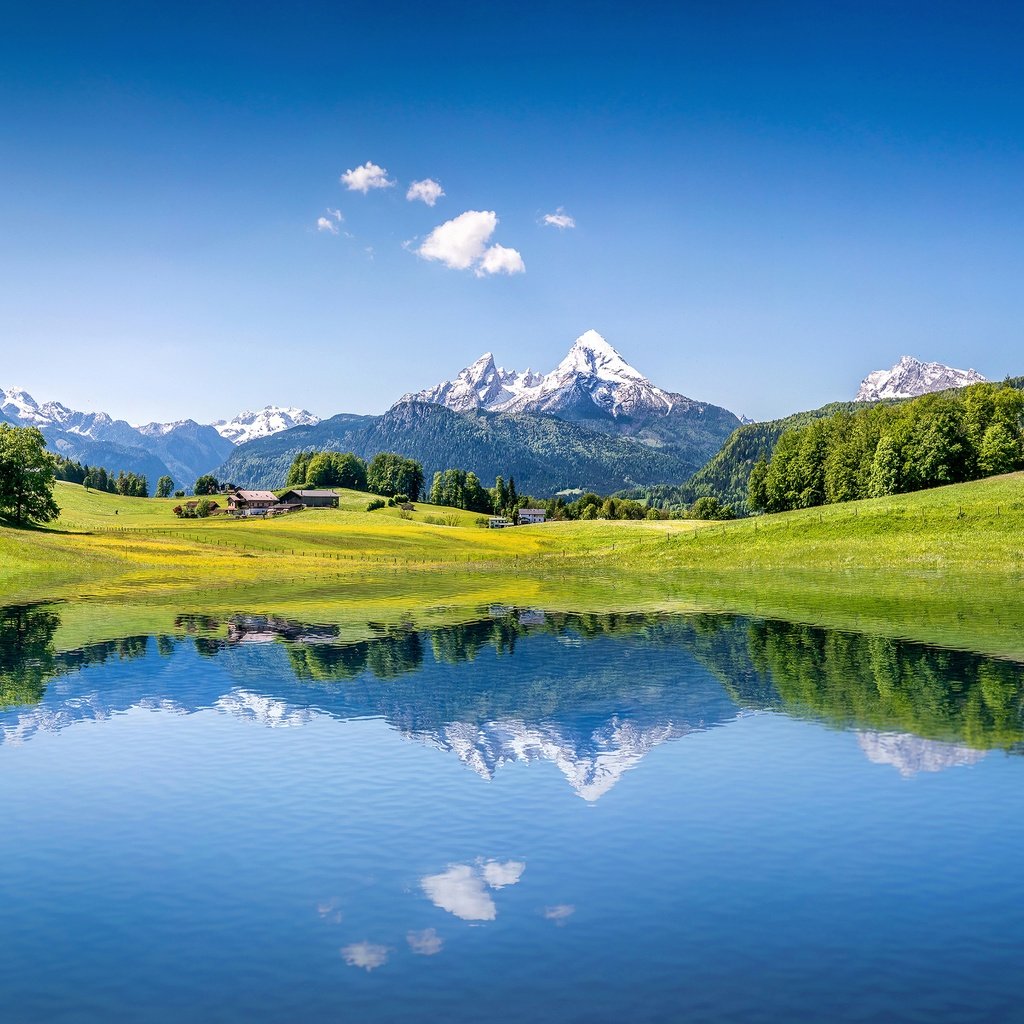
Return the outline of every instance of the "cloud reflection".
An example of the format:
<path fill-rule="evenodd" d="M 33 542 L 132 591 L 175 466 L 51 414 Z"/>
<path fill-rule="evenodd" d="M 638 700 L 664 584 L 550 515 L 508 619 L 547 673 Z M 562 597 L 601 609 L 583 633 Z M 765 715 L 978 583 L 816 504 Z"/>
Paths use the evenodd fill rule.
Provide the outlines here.
<path fill-rule="evenodd" d="M 545 919 L 553 921 L 560 926 L 564 925 L 567 919 L 575 913 L 575 906 L 567 904 L 560 904 L 544 908 L 544 915 Z"/>
<path fill-rule="evenodd" d="M 443 941 L 438 935 L 435 929 L 430 928 L 420 931 L 408 931 L 407 936 L 407 943 L 414 954 L 429 956 L 438 954 L 443 949 Z"/>
<path fill-rule="evenodd" d="M 348 945 L 340 950 L 342 956 L 349 966 L 362 968 L 369 972 L 381 966 L 387 962 L 390 950 L 386 946 L 365 941 Z"/>
<path fill-rule="evenodd" d="M 518 883 L 526 866 L 524 862 L 509 861 L 505 862 L 490 860 L 477 865 L 459 864 L 452 865 L 442 873 L 425 876 L 421 881 L 421 887 L 434 904 L 463 920 L 472 921 L 487 921 L 495 919 L 497 910 L 488 888 L 496 890 Z"/>

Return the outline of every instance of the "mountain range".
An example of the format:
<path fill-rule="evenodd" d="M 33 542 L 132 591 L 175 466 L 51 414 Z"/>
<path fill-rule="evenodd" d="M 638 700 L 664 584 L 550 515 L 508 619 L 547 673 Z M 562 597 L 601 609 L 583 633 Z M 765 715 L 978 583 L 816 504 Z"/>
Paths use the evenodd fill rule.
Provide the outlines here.
<path fill-rule="evenodd" d="M 192 420 L 134 425 L 104 413 L 77 412 L 57 402 L 38 403 L 23 389 L 0 390 L 0 421 L 40 427 L 52 449 L 72 460 L 146 475 L 152 484 L 165 473 L 186 489 L 201 474 L 211 472 L 240 486 L 279 487 L 295 454 L 313 448 L 354 452 L 366 458 L 390 449 L 422 462 L 428 482 L 435 471 L 453 467 L 471 468 L 487 483 L 497 475 L 515 476 L 519 489 L 542 497 L 561 490 L 588 489 L 607 492 L 665 485 L 690 493 L 723 493 L 720 476 L 736 477 L 725 490 L 741 493 L 754 451 L 735 461 L 746 434 L 738 428 L 752 422 L 720 407 L 657 386 L 633 366 L 595 330 L 586 331 L 551 372 L 506 370 L 489 351 L 449 380 L 403 396 L 381 416 L 342 414 L 323 420 L 303 409 L 273 405 L 204 425 Z M 890 369 L 871 372 L 860 385 L 856 401 L 904 398 L 985 380 L 980 374 L 905 356 Z M 795 421 L 788 416 L 769 425 L 773 436 Z"/>
<path fill-rule="evenodd" d="M 271 406 L 257 412 L 244 412 L 233 418 L 206 425 L 187 419 L 169 423 L 154 422 L 136 425 L 112 417 L 105 412 L 89 413 L 75 411 L 58 402 L 39 403 L 23 388 L 0 389 L 0 420 L 16 425 L 39 427 L 50 448 L 65 458 L 114 471 L 123 470 L 145 475 L 153 487 L 160 476 L 169 474 L 179 487 L 189 487 L 199 475 L 209 472 L 223 462 L 237 444 L 295 426 L 319 422 L 318 418 L 304 410 Z"/>
<path fill-rule="evenodd" d="M 454 467 L 472 468 L 482 480 L 514 476 L 520 490 L 540 496 L 575 487 L 608 492 L 630 486 L 685 480 L 713 455 L 741 420 L 728 410 L 660 389 L 633 367 L 593 329 L 576 340 L 563 360 L 548 374 L 497 367 L 492 353 L 486 353 L 451 379 L 419 392 L 406 394 L 381 417 L 340 416 L 253 442 L 237 449 L 219 470 L 220 477 L 258 487 L 279 485 L 295 453 L 311 447 L 351 451 L 368 458 L 380 451 L 394 450 L 422 462 L 428 481 L 436 471 Z"/>
<path fill-rule="evenodd" d="M 888 370 L 875 370 L 864 378 L 855 397 L 855 401 L 871 402 L 887 399 L 897 399 L 917 397 L 924 394 L 962 387 L 986 381 L 985 377 L 973 369 L 961 370 L 935 362 L 924 362 L 912 356 L 904 356 Z"/>

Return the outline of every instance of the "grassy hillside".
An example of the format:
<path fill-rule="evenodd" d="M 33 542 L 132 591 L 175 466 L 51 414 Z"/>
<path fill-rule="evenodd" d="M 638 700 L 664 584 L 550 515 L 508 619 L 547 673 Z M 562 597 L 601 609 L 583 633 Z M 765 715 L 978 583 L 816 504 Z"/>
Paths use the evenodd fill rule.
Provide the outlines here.
<path fill-rule="evenodd" d="M 272 611 L 314 621 L 421 614 L 439 606 L 473 608 L 499 602 L 577 611 L 717 609 L 903 636 L 1024 658 L 1024 639 L 1018 627 L 1024 612 L 1024 475 L 1016 474 L 919 493 L 719 524 L 680 522 L 572 522 L 493 532 L 476 527 L 473 514 L 421 505 L 408 521 L 394 509 L 365 513 L 366 494 L 343 491 L 340 510 L 315 510 L 265 522 L 213 519 L 178 521 L 170 512 L 174 500 L 128 499 L 61 484 L 57 495 L 65 513 L 53 529 L 21 531 L 0 527 L 0 604 L 59 599 L 135 609 L 144 604 L 186 610 Z M 460 526 L 430 525 L 426 517 L 457 516 Z"/>

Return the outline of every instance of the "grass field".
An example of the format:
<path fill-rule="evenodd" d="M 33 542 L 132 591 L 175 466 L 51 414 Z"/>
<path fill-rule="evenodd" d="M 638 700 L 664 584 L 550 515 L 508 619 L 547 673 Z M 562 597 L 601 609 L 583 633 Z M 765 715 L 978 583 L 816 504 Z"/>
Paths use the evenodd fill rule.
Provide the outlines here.
<path fill-rule="evenodd" d="M 406 520 L 394 508 L 365 513 L 367 494 L 341 490 L 339 510 L 311 510 L 267 521 L 229 519 L 179 520 L 170 512 L 177 500 L 129 499 L 61 483 L 56 494 L 63 516 L 51 527 L 34 531 L 0 527 L 0 604 L 61 600 L 92 609 L 92 617 L 161 616 L 180 610 L 274 612 L 315 621 L 367 621 L 461 613 L 493 602 L 582 611 L 719 609 L 907 637 L 1024 658 L 1024 473 L 926 492 L 726 523 L 674 521 L 552 523 L 497 532 L 478 528 L 475 514 L 422 505 Z M 459 526 L 430 525 L 427 517 L 452 517 Z"/>

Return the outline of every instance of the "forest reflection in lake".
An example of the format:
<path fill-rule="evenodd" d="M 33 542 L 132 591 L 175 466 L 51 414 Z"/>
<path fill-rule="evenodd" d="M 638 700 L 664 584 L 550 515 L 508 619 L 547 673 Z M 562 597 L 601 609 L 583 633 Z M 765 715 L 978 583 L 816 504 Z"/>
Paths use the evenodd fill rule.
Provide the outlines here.
<path fill-rule="evenodd" d="M 1024 670 L 1016 663 L 894 639 L 735 616 L 587 615 L 498 607 L 426 629 L 395 622 L 344 626 L 257 615 L 180 615 L 161 632 L 65 645 L 57 605 L 0 610 L 0 884 L 10 899 L 0 922 L 0 983 L 19 1019 L 44 1019 L 71 1005 L 75 1019 L 330 1019 L 389 1020 L 452 1015 L 467 1000 L 494 1019 L 863 1019 L 962 1019 L 965 1000 L 995 1012 L 1024 993 L 1006 958 L 1024 937 L 1024 887 L 1013 865 L 1023 826 Z M 44 964 L 61 965 L 56 985 Z"/>

